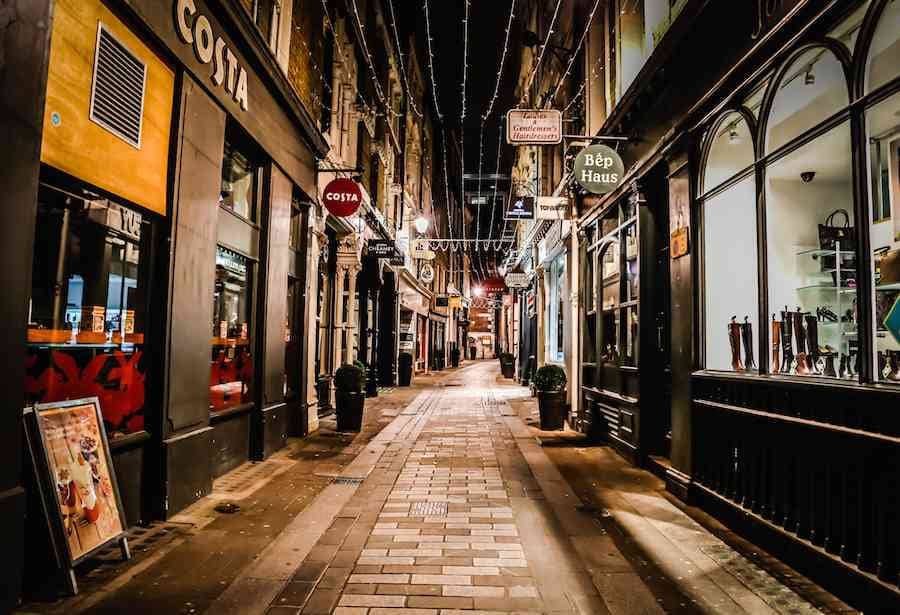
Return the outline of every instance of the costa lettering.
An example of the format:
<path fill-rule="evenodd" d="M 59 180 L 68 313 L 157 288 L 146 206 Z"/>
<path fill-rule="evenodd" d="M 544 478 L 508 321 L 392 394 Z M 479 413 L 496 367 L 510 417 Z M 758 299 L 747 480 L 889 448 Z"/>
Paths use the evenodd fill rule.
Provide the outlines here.
<path fill-rule="evenodd" d="M 624 164 L 618 154 L 612 149 L 603 145 L 593 145 L 582 150 L 576 158 L 574 168 L 575 180 L 587 191 L 596 194 L 603 194 L 613 191 L 621 184 L 624 177 Z"/>
<path fill-rule="evenodd" d="M 227 45 L 222 37 L 214 35 L 210 21 L 205 15 L 198 13 L 194 0 L 176 0 L 174 16 L 177 34 L 184 43 L 193 46 L 194 54 L 203 65 L 212 63 L 213 69 L 210 78 L 214 85 L 223 86 L 225 90 L 244 111 L 248 111 L 248 97 L 247 72 L 239 63 L 236 55 Z"/>
<path fill-rule="evenodd" d="M 359 185 L 351 179 L 345 178 L 339 178 L 333 180 L 327 184 L 323 191 L 322 198 L 323 203 L 328 211 L 333 215 L 337 217 L 345 217 L 352 216 L 357 210 L 362 202 L 362 194 Z"/>

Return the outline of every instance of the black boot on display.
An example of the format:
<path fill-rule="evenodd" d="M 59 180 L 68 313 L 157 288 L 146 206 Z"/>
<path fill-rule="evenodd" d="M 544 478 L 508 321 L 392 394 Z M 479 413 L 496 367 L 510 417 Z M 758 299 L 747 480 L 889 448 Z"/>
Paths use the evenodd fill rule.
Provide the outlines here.
<path fill-rule="evenodd" d="M 732 355 L 732 367 L 734 371 L 743 371 L 744 368 L 741 359 L 741 325 L 736 320 L 737 316 L 733 316 L 730 323 L 728 325 L 728 332 Z"/>
<path fill-rule="evenodd" d="M 749 317 L 745 315 L 745 321 L 741 325 L 741 334 L 744 347 L 744 369 L 749 370 L 756 366 L 754 358 L 752 325 L 749 321 Z"/>
<path fill-rule="evenodd" d="M 847 355 L 841 353 L 840 358 L 840 363 L 838 375 L 840 378 L 844 378 L 844 377 L 847 372 Z"/>
<path fill-rule="evenodd" d="M 835 371 L 835 360 L 837 355 L 834 352 L 825 356 L 825 365 L 823 373 L 826 376 L 831 377 L 835 377 L 838 375 Z"/>
<path fill-rule="evenodd" d="M 782 333 L 782 348 L 783 354 L 781 368 L 781 373 L 790 373 L 793 366 L 794 359 L 792 341 L 792 312 L 784 311 L 781 313 L 782 317 L 781 327 Z"/>
<path fill-rule="evenodd" d="M 805 375 L 809 373 L 807 361 L 806 344 L 806 333 L 804 325 L 802 309 L 798 306 L 797 310 L 793 314 L 793 323 L 796 342 L 796 373 L 800 375 Z"/>
<path fill-rule="evenodd" d="M 811 372 L 816 373 L 820 373 L 818 366 L 818 362 L 820 357 L 818 339 L 818 322 L 816 317 L 811 314 L 805 314 L 804 318 L 806 322 L 806 330 L 809 349 L 807 364 Z"/>

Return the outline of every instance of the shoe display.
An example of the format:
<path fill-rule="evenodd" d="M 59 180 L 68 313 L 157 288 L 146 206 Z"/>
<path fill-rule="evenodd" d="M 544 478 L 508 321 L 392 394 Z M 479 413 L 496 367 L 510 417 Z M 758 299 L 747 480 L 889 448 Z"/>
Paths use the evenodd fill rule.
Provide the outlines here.
<path fill-rule="evenodd" d="M 812 373 L 821 373 L 817 366 L 820 356 L 820 350 L 818 336 L 818 321 L 816 317 L 809 313 L 803 315 L 806 323 L 806 332 L 809 349 L 807 365 Z"/>
<path fill-rule="evenodd" d="M 799 305 L 797 309 L 793 314 L 793 322 L 794 334 L 796 342 L 796 373 L 800 375 L 805 375 L 809 373 L 807 361 L 806 344 L 806 331 L 804 325 L 803 313 Z"/>
<path fill-rule="evenodd" d="M 782 320 L 781 324 L 782 336 L 782 354 L 781 373 L 790 373 L 793 366 L 794 358 L 792 342 L 792 322 L 793 314 L 787 310 L 785 305 L 785 311 L 781 311 Z"/>
<path fill-rule="evenodd" d="M 745 315 L 745 322 L 740 324 L 742 341 L 744 346 L 744 369 L 749 370 L 756 367 L 753 349 L 753 338 L 752 325 L 749 321 L 749 317 Z"/>
<path fill-rule="evenodd" d="M 732 356 L 732 367 L 734 371 L 743 371 L 744 367 L 741 358 L 741 324 L 736 321 L 737 317 L 733 316 L 730 323 L 728 325 L 728 333 Z"/>
<path fill-rule="evenodd" d="M 780 371 L 780 356 L 781 334 L 781 321 L 776 320 L 776 316 L 773 312 L 771 325 L 772 331 L 772 363 L 770 367 L 772 373 L 776 373 Z"/>

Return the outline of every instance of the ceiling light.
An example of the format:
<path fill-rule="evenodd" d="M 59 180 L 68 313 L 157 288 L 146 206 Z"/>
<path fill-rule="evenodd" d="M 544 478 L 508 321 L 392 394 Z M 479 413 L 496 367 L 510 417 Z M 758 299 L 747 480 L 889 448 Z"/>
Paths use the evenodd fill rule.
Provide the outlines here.
<path fill-rule="evenodd" d="M 414 224 L 416 229 L 418 233 L 422 234 L 426 233 L 430 225 L 430 221 L 424 216 L 420 216 L 415 219 Z"/>
<path fill-rule="evenodd" d="M 729 143 L 733 145 L 740 144 L 742 140 L 738 132 L 735 128 L 731 128 L 729 132 L 728 137 Z"/>
<path fill-rule="evenodd" d="M 812 67 L 809 67 L 806 72 L 804 77 L 804 81 L 805 85 L 814 85 L 816 80 L 814 73 L 812 71 Z"/>

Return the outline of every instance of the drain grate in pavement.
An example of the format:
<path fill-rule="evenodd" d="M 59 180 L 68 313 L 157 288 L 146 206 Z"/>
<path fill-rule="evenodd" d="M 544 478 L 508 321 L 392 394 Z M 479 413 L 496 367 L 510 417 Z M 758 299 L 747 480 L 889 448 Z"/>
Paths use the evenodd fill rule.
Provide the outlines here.
<path fill-rule="evenodd" d="M 739 580 L 768 605 L 779 613 L 786 615 L 813 614 L 822 612 L 791 589 L 783 584 L 759 566 L 743 556 L 729 546 L 723 544 L 703 546 L 699 549 L 712 559 L 728 572 Z"/>
<path fill-rule="evenodd" d="M 129 529 L 126 534 L 132 556 L 131 560 L 125 561 L 121 560 L 121 550 L 117 544 L 106 547 L 79 566 L 77 573 L 80 589 L 87 592 L 102 588 L 110 580 L 148 557 L 177 538 L 188 535 L 192 525 L 184 523 L 169 523 L 159 522 L 141 526 L 135 526 Z"/>
<path fill-rule="evenodd" d="M 292 465 L 292 460 L 281 458 L 274 458 L 261 462 L 248 462 L 220 477 L 214 481 L 211 497 L 215 498 L 242 499 L 247 497 L 270 481 L 273 477 L 282 472 Z"/>
<path fill-rule="evenodd" d="M 362 483 L 364 479 L 357 477 L 336 477 L 333 482 L 336 484 L 351 485 L 358 485 Z"/>
<path fill-rule="evenodd" d="M 416 502 L 412 503 L 409 514 L 413 517 L 424 516 L 446 516 L 448 513 L 448 502 L 426 502 Z"/>

